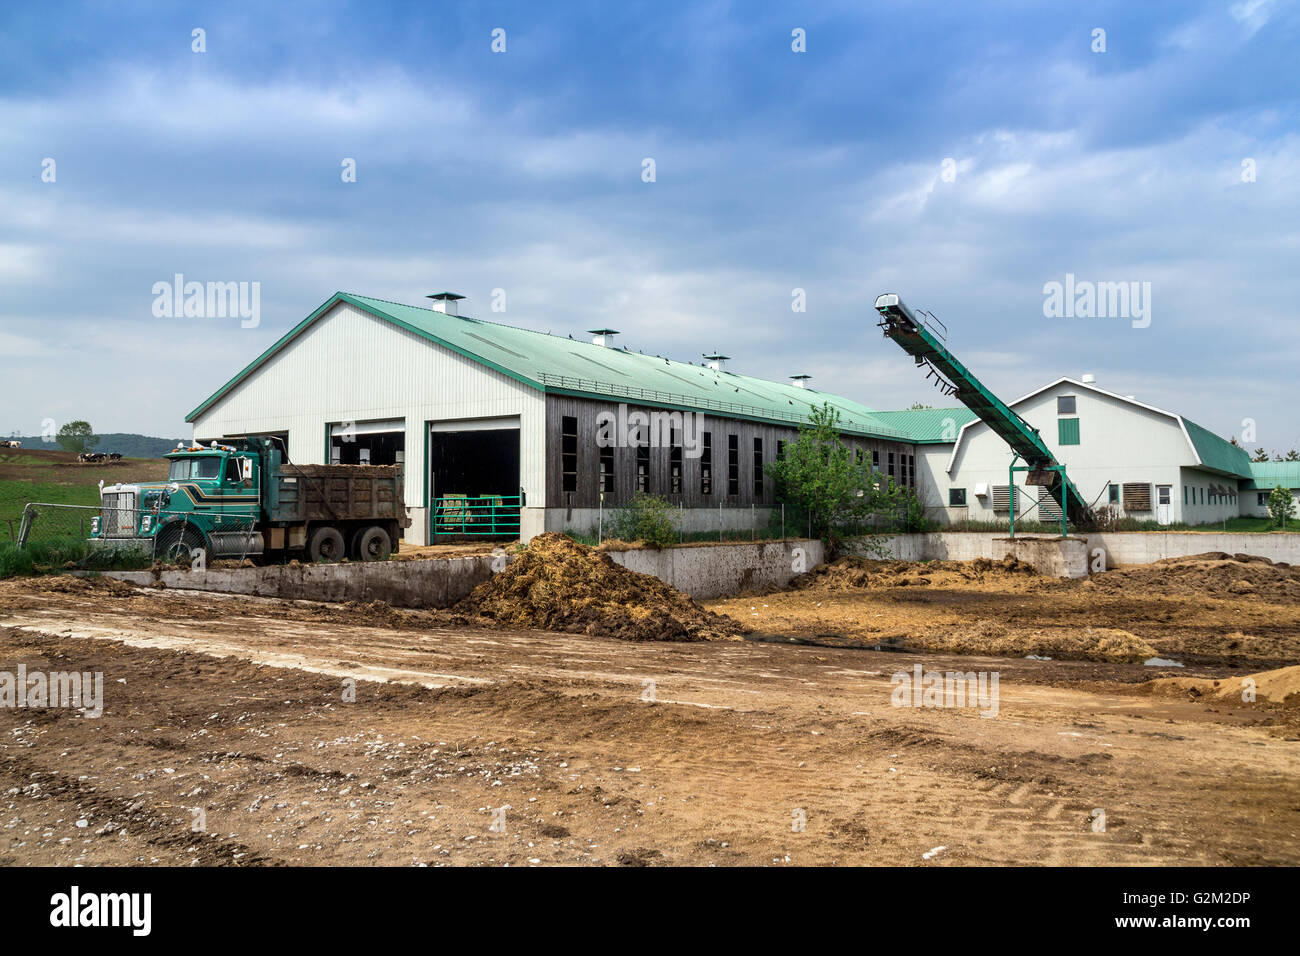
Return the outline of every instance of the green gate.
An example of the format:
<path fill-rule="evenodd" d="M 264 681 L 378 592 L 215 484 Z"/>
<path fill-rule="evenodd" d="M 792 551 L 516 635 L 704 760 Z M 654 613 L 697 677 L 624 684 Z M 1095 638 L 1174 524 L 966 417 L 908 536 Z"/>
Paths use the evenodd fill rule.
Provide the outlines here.
<path fill-rule="evenodd" d="M 449 494 L 434 498 L 432 512 L 433 537 L 484 537 L 518 539 L 520 532 L 520 509 L 523 503 L 522 496 L 483 495 L 475 496 Z"/>

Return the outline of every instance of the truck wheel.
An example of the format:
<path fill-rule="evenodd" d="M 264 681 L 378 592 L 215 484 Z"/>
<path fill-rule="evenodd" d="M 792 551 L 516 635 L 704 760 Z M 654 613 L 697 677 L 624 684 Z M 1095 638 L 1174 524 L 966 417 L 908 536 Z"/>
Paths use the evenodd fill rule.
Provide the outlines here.
<path fill-rule="evenodd" d="M 392 543 L 387 531 L 379 526 L 370 526 L 359 531 L 354 538 L 354 549 L 353 556 L 357 559 L 363 561 L 375 561 L 384 560 L 391 554 Z"/>
<path fill-rule="evenodd" d="M 345 546 L 343 536 L 336 528 L 329 526 L 321 526 L 313 530 L 308 540 L 308 556 L 312 562 L 338 562 L 345 556 Z"/>
<path fill-rule="evenodd" d="M 211 552 L 205 547 L 202 535 L 193 529 L 187 528 L 183 530 L 172 526 L 159 533 L 155 545 L 155 558 L 166 564 L 175 564 L 187 567 L 192 565 L 192 551 L 196 548 L 204 548 L 205 552 L 205 568 Z"/>

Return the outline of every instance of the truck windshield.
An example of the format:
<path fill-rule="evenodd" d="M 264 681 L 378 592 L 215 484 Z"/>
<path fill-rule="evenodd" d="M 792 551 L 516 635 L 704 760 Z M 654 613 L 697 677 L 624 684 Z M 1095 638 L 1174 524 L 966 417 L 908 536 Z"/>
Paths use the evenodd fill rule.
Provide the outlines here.
<path fill-rule="evenodd" d="M 216 478 L 221 475 L 221 456 L 205 456 L 182 459 L 176 459 L 171 462 L 169 472 L 169 480 L 184 480 L 198 478 Z"/>

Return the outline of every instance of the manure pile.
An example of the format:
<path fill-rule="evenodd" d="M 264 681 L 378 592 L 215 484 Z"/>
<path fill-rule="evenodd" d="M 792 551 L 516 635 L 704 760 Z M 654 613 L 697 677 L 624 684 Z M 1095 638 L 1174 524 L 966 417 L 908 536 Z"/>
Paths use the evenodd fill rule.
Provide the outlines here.
<path fill-rule="evenodd" d="M 538 536 L 502 570 L 462 599 L 452 610 L 506 627 L 542 629 L 611 637 L 634 641 L 693 641 L 713 639 L 733 639 L 746 632 L 746 628 L 734 619 L 705 610 L 693 599 L 652 576 L 627 570 L 602 553 L 555 532 Z"/>

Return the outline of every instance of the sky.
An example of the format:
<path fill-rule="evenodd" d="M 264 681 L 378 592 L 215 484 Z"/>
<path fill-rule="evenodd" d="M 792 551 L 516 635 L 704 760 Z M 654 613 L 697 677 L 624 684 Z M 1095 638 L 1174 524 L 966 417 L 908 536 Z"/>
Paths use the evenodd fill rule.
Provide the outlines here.
<path fill-rule="evenodd" d="M 0 11 L 0 434 L 40 434 L 43 421 L 89 420 L 96 430 L 189 437 L 185 415 L 337 290 L 415 304 L 443 289 L 466 295 L 461 313 L 560 334 L 612 326 L 624 346 L 689 361 L 719 349 L 737 372 L 778 380 L 809 373 L 813 385 L 880 409 L 949 404 L 875 327 L 874 297 L 889 291 L 944 321 L 953 353 L 1008 402 L 1062 375 L 1094 374 L 1100 386 L 1176 412 L 1253 448 L 1300 447 L 1300 129 L 1300 4 L 1293 2 L 871 2 L 305 3 L 6 3 Z M 156 289 L 179 274 L 188 282 L 257 283 L 256 316 L 170 314 Z M 1051 284 L 1124 283 L 1133 300 L 1060 314 L 1047 305 Z M 383 374 L 341 363 L 331 374 Z"/>

